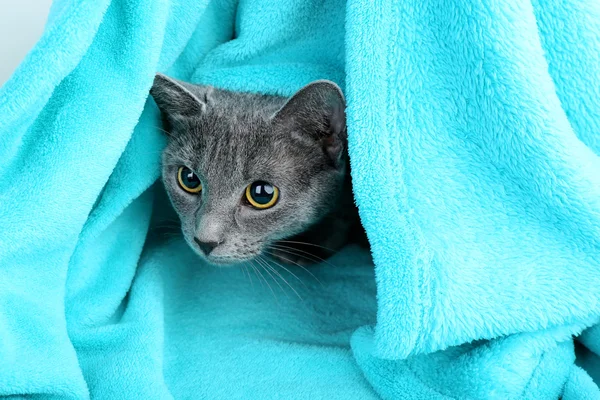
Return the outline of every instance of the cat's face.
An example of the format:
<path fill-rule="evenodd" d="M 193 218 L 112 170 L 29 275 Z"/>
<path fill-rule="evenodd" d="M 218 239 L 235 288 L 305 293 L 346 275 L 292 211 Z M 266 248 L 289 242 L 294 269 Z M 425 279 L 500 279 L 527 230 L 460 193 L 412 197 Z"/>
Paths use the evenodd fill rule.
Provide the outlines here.
<path fill-rule="evenodd" d="M 249 260 L 264 252 L 274 242 L 300 233 L 319 220 L 336 206 L 346 170 L 346 133 L 343 95 L 337 86 L 331 82 L 319 81 L 305 87 L 290 99 L 232 92 L 187 84 L 157 74 L 151 93 L 160 109 L 169 140 L 163 155 L 163 180 L 171 201 L 181 220 L 183 235 L 193 250 L 213 264 L 233 264 Z"/>

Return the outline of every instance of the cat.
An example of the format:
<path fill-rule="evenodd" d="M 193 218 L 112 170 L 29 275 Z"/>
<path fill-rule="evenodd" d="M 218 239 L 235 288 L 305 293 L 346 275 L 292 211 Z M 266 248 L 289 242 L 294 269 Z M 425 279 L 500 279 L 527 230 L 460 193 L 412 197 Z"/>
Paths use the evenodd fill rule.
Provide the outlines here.
<path fill-rule="evenodd" d="M 265 254 L 290 264 L 308 264 L 324 258 L 343 247 L 359 228 L 358 241 L 364 242 L 357 211 L 353 200 L 348 161 L 345 100 L 341 90 L 334 82 L 323 80 L 310 83 L 289 98 L 278 96 L 236 92 L 187 83 L 157 73 L 150 93 L 160 110 L 164 131 L 169 139 L 162 155 L 162 179 L 170 200 L 181 221 L 181 228 L 186 242 L 198 255 L 213 265 L 235 265 Z"/>

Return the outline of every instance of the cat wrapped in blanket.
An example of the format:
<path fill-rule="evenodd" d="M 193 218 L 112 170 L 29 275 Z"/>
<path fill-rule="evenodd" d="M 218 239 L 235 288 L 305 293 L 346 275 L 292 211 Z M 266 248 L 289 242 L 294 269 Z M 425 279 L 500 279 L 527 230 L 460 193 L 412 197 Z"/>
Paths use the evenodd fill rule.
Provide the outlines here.
<path fill-rule="evenodd" d="M 353 199 L 350 179 L 345 114 L 345 100 L 341 90 L 335 83 L 323 80 L 311 83 L 289 98 L 270 95 L 236 92 L 182 82 L 158 73 L 150 92 L 161 113 L 163 128 L 168 137 L 168 143 L 162 155 L 162 178 L 169 198 L 181 222 L 184 239 L 196 253 L 213 265 L 236 265 L 265 254 L 286 263 L 305 264 L 326 258 L 352 240 L 366 243 Z"/>

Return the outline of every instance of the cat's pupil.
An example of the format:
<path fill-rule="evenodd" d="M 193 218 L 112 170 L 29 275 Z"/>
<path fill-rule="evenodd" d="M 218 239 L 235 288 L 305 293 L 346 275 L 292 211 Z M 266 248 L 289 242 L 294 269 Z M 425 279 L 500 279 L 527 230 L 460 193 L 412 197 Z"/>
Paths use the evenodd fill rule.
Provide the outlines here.
<path fill-rule="evenodd" d="M 200 181 L 198 177 L 188 168 L 184 168 L 182 172 L 182 180 L 185 186 L 186 186 L 191 189 L 197 188 L 200 184 Z"/>
<path fill-rule="evenodd" d="M 253 200 L 260 204 L 266 204 L 270 202 L 273 198 L 274 192 L 274 187 L 266 182 L 262 181 L 257 181 L 252 184 L 251 189 L 251 193 Z"/>

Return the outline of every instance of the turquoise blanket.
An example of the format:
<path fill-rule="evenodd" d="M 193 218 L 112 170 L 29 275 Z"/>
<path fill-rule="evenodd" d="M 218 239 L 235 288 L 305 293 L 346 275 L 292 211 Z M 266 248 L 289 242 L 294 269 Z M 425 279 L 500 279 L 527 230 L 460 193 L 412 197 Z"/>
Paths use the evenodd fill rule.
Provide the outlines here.
<path fill-rule="evenodd" d="M 41 399 L 552 399 L 600 399 L 600 134 L 600 3 L 590 0 L 297 0 L 275 1 L 243 0 L 57 0 L 42 38 L 0 92 L 0 395 Z M 288 95 L 314 79 L 334 79 L 346 92 L 349 136 L 355 198 L 372 246 L 372 254 L 351 245 L 325 263 L 288 276 L 289 286 L 246 274 L 244 269 L 220 269 L 203 265 L 180 238 L 155 234 L 169 218 L 168 203 L 159 183 L 159 155 L 164 144 L 157 107 L 147 95 L 157 71 L 185 80 L 231 89 Z"/>

